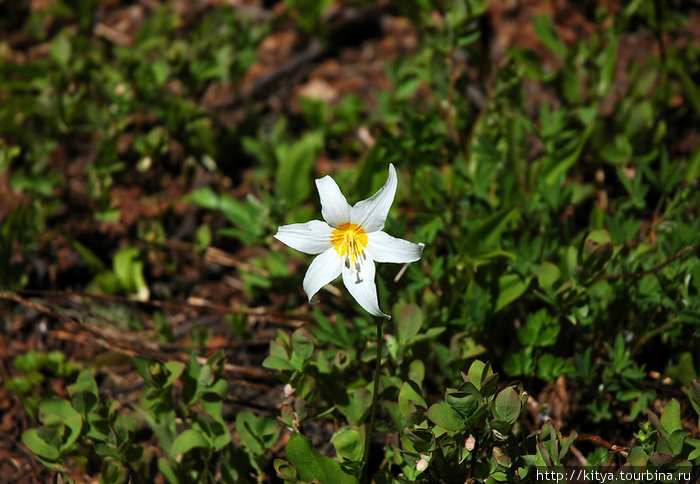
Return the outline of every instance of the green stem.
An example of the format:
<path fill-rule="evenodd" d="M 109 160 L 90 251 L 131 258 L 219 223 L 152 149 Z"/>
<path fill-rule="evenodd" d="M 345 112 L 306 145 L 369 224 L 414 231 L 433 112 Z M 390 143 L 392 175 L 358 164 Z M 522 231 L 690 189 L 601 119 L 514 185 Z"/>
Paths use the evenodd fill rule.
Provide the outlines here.
<path fill-rule="evenodd" d="M 376 317 L 377 343 L 377 350 L 373 394 L 370 415 L 370 421 L 365 439 L 364 460 L 363 458 L 365 472 L 367 472 L 370 447 L 375 423 L 376 407 L 379 385 L 379 379 L 381 367 L 382 337 L 382 318 Z M 368 482 L 372 481 L 368 478 Z"/>

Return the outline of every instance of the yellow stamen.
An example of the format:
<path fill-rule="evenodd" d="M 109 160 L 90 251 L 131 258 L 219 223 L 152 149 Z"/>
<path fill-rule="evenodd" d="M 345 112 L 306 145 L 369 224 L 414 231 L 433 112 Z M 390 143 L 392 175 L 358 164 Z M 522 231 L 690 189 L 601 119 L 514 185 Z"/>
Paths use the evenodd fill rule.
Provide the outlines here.
<path fill-rule="evenodd" d="M 331 235 L 331 242 L 338 254 L 342 257 L 349 257 L 351 265 L 363 255 L 363 251 L 366 247 L 368 242 L 367 234 L 363 228 L 356 224 L 350 223 L 345 223 L 334 229 Z"/>

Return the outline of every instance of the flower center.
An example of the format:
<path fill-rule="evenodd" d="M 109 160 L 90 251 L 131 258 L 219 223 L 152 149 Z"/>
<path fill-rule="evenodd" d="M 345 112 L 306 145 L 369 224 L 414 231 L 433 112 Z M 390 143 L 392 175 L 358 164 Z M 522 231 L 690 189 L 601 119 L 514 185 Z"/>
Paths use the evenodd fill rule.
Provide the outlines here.
<path fill-rule="evenodd" d="M 363 255 L 363 251 L 366 247 L 368 242 L 367 234 L 363 228 L 356 224 L 350 223 L 345 223 L 334 229 L 331 235 L 331 242 L 340 257 L 347 257 L 353 266 Z"/>

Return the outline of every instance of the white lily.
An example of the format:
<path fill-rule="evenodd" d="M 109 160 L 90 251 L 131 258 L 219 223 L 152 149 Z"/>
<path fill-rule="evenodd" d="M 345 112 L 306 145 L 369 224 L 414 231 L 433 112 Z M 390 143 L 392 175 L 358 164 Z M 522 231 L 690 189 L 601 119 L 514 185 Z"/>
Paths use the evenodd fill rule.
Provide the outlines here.
<path fill-rule="evenodd" d="M 310 301 L 321 288 L 341 275 L 346 288 L 361 306 L 372 315 L 391 318 L 379 308 L 375 278 L 375 262 L 386 263 L 409 263 L 420 259 L 424 246 L 393 237 L 382 231 L 397 188 L 397 176 L 394 166 L 390 163 L 387 183 L 369 199 L 360 201 L 351 207 L 332 178 L 328 176 L 315 180 L 319 193 L 324 221 L 314 220 L 308 222 L 281 226 L 275 236 L 278 240 L 295 249 L 308 254 L 318 255 L 312 262 L 304 278 L 303 287 Z"/>

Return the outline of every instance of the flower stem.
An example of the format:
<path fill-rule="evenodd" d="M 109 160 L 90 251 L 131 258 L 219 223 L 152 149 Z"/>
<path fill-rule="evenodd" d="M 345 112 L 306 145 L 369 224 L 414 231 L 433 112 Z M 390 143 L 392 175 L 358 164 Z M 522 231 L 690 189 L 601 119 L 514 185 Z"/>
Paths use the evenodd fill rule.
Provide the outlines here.
<path fill-rule="evenodd" d="M 379 381 L 381 366 L 382 340 L 382 318 L 376 316 L 377 350 L 375 372 L 372 401 L 371 405 L 369 426 L 365 438 L 364 460 L 363 458 L 365 472 L 367 473 L 370 448 L 375 423 L 376 407 L 379 385 Z M 367 482 L 372 482 L 369 478 Z"/>

